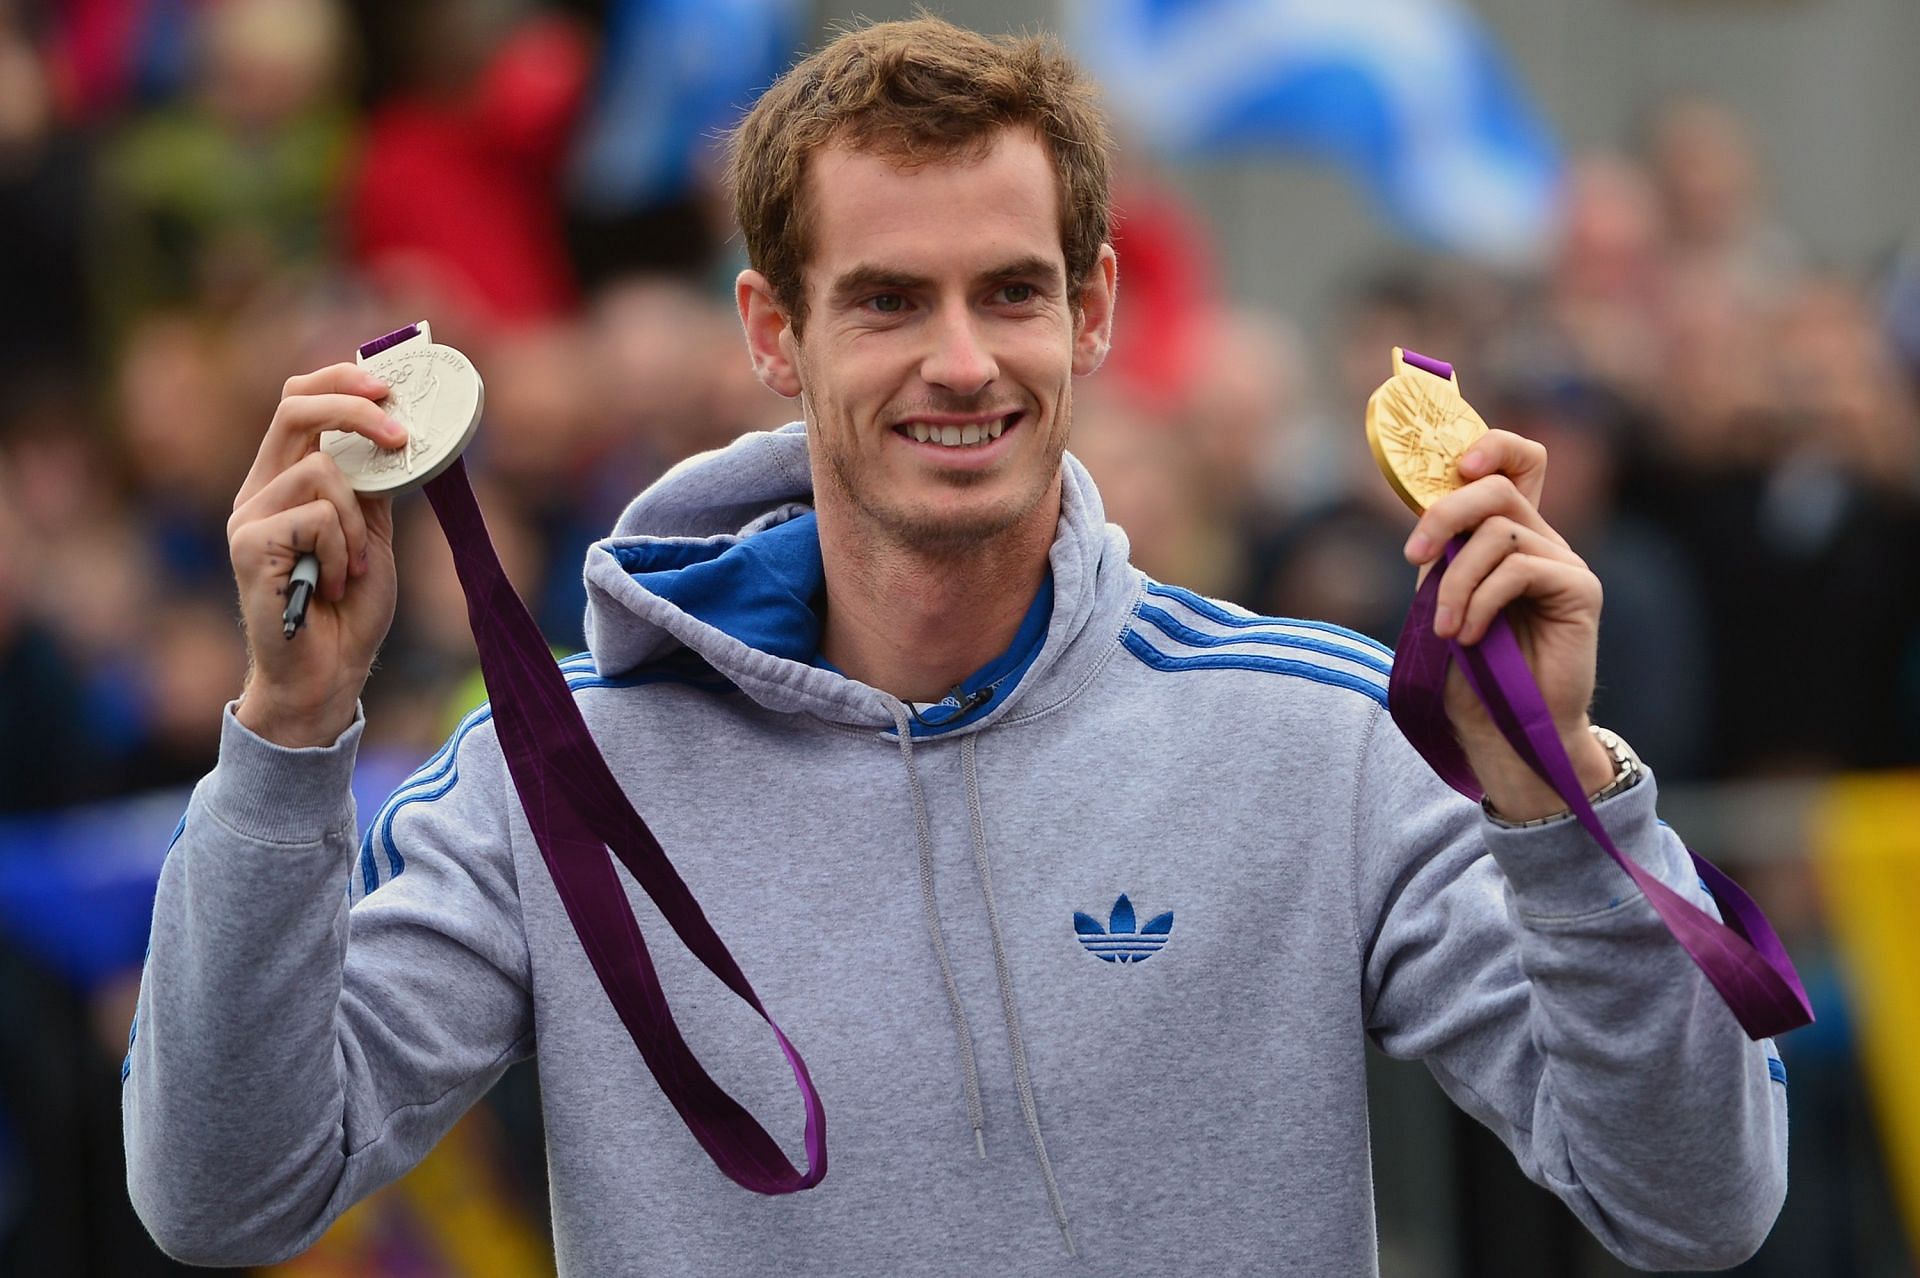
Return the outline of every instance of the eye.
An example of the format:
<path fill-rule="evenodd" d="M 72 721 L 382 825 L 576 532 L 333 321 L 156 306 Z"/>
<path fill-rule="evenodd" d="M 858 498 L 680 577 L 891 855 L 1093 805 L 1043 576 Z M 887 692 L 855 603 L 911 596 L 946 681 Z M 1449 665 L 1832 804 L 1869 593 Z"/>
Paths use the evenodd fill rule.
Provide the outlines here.
<path fill-rule="evenodd" d="M 895 293 L 877 295 L 869 300 L 868 305 L 878 313 L 887 314 L 896 314 L 904 310 L 905 300 L 902 295 Z"/>
<path fill-rule="evenodd" d="M 1001 291 L 1006 301 L 1012 304 L 1019 305 L 1031 300 L 1036 296 L 1036 290 L 1032 285 L 1021 283 L 1005 285 Z"/>

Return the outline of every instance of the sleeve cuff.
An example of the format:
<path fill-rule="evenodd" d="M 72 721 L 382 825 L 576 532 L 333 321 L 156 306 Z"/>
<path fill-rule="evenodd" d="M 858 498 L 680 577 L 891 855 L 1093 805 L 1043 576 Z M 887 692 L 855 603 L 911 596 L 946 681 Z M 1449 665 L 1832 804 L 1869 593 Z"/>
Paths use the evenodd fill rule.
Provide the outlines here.
<path fill-rule="evenodd" d="M 1506 826 L 1483 817 L 1483 838 L 1514 892 L 1516 905 L 1523 914 L 1539 918 L 1566 918 L 1608 909 L 1640 895 L 1640 890 L 1577 820 L 1570 818 L 1532 827 Z M 1595 812 L 1620 852 L 1680 891 L 1691 872 L 1679 839 L 1668 837 L 1657 820 L 1657 781 L 1650 773 L 1628 789 L 1595 805 Z"/>
<path fill-rule="evenodd" d="M 265 740 L 240 723 L 234 713 L 237 702 L 229 702 L 224 710 L 217 766 L 201 785 L 201 799 L 209 811 L 238 834 L 261 842 L 301 845 L 316 843 L 353 820 L 352 777 L 365 719 L 358 705 L 353 722 L 329 747 L 289 748 Z"/>

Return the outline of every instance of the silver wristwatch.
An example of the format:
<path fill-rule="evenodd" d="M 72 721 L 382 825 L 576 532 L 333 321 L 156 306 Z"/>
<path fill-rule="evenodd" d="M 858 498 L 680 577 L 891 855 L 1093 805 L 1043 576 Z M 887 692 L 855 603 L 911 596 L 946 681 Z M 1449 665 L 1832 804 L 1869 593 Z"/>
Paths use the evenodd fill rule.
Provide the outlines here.
<path fill-rule="evenodd" d="M 1604 786 L 1589 796 L 1589 804 L 1597 804 L 1629 789 L 1640 781 L 1646 772 L 1645 766 L 1631 746 L 1618 734 L 1597 724 L 1590 724 L 1590 731 L 1607 751 L 1614 764 L 1614 777 Z M 1503 828 L 1522 829 L 1542 826 L 1568 819 L 1571 815 L 1570 810 L 1519 822 L 1504 819 L 1484 797 L 1481 804 L 1488 818 Z"/>

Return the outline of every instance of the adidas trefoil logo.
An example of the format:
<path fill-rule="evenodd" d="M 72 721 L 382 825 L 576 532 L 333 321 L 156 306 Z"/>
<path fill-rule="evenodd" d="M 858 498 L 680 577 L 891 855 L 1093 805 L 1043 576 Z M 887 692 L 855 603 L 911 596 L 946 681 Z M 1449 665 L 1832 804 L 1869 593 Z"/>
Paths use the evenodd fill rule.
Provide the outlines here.
<path fill-rule="evenodd" d="M 1089 952 L 1107 962 L 1128 963 L 1141 962 L 1157 953 L 1168 941 L 1174 920 L 1173 911 L 1162 912 L 1137 929 L 1135 911 L 1128 897 L 1123 893 L 1116 899 L 1105 928 L 1094 917 L 1079 911 L 1074 912 L 1074 926 L 1078 941 Z"/>

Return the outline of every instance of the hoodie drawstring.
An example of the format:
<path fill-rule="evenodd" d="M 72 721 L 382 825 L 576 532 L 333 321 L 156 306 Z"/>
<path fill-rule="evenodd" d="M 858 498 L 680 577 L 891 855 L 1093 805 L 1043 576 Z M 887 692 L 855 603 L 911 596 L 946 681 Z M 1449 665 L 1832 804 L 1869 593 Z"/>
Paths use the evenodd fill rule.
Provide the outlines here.
<path fill-rule="evenodd" d="M 1009 1038 L 1017 1094 L 1042 1172 L 1048 1201 L 1070 1256 L 1077 1255 L 1064 1205 L 1044 1141 L 1028 1067 L 1007 957 L 1005 952 L 990 875 L 975 758 L 976 734 L 967 734 L 961 744 L 974 855 L 987 910 L 988 921 L 1005 1022 Z"/>
<path fill-rule="evenodd" d="M 990 875 L 975 758 L 975 734 L 962 737 L 961 749 L 975 863 L 986 905 L 991 942 L 1012 1059 L 1017 1096 L 1041 1168 L 1048 1203 L 1070 1256 L 1077 1256 L 1067 1216 L 1040 1125 Z M 932 830 L 913 753 L 910 727 L 905 709 L 896 704 L 894 714 L 914 811 L 919 860 L 918 867 L 924 916 L 945 989 L 960 1046 L 967 1109 L 979 1157 L 985 1158 L 983 1105 L 971 1032 L 961 1001 L 944 937 L 934 887 Z"/>
<path fill-rule="evenodd" d="M 941 925 L 934 888 L 933 849 L 930 824 L 913 754 L 910 728 L 905 710 L 896 703 L 894 715 L 904 764 L 910 787 L 918 845 L 918 870 L 924 916 L 956 1028 L 963 1069 L 965 1100 L 979 1158 L 984 1159 L 984 1112 L 970 1028 L 959 995 Z"/>

